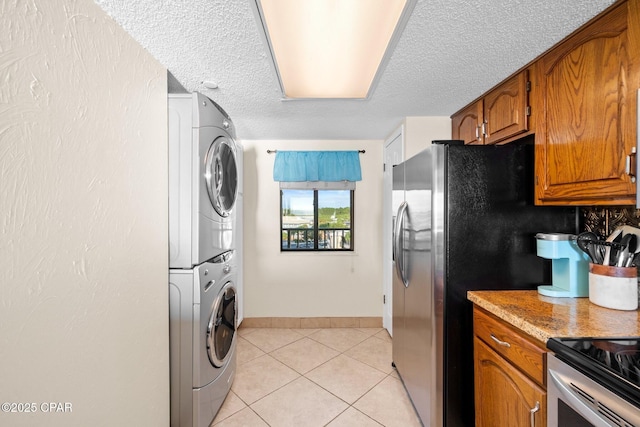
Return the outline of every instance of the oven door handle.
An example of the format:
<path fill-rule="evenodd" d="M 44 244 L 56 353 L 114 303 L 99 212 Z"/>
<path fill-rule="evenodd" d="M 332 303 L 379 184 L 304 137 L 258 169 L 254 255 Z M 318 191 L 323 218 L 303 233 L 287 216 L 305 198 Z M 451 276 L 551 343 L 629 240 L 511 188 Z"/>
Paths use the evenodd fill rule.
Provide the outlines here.
<path fill-rule="evenodd" d="M 566 403 L 570 403 L 582 416 L 587 418 L 590 422 L 594 423 L 596 427 L 601 426 L 608 426 L 610 425 L 591 408 L 581 401 L 571 389 L 567 386 L 567 382 L 562 379 L 562 375 L 551 369 L 548 369 L 548 373 L 554 384 L 557 389 L 567 401 Z"/>

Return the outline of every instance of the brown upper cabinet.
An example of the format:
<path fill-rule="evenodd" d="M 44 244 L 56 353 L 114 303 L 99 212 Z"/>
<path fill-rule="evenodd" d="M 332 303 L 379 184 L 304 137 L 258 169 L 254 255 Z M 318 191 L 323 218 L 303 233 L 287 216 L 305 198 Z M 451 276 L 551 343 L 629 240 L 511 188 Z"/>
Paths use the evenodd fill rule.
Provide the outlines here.
<path fill-rule="evenodd" d="M 452 135 L 454 139 L 462 139 L 468 144 L 482 144 L 507 143 L 535 133 L 535 203 L 542 205 L 627 205 L 636 203 L 636 152 L 638 144 L 638 95 L 640 88 L 640 0 L 620 0 L 606 10 L 479 99 L 452 116 Z"/>
<path fill-rule="evenodd" d="M 489 92 L 480 99 L 459 111 L 452 116 L 452 139 L 462 139 L 467 144 L 494 144 L 523 133 L 529 131 L 529 119 L 530 111 L 528 94 L 530 90 L 529 71 L 524 70 L 505 81 Z"/>
<path fill-rule="evenodd" d="M 484 121 L 483 114 L 483 101 L 480 100 L 467 106 L 456 113 L 451 117 L 452 121 L 452 139 L 463 140 L 465 144 L 483 144 L 484 140 L 481 136 L 481 125 Z"/>
<path fill-rule="evenodd" d="M 540 82 L 540 95 L 544 110 L 535 136 L 536 152 L 536 203 L 548 205 L 581 205 L 634 204 L 636 192 L 635 176 L 636 172 L 637 116 L 637 96 L 640 85 L 640 0 L 621 1 L 570 36 L 539 58 Z"/>

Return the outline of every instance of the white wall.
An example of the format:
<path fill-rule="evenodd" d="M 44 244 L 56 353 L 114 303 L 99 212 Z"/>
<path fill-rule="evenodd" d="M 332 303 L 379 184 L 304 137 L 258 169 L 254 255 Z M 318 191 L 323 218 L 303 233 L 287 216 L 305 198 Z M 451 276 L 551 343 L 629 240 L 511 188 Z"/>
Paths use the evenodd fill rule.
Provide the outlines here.
<path fill-rule="evenodd" d="M 404 152 L 404 159 L 408 159 L 424 149 L 430 146 L 433 140 L 445 140 L 451 138 L 451 121 L 450 117 L 440 116 L 426 116 L 424 117 L 407 117 L 403 120 L 404 130 L 404 139 L 405 143 Z"/>
<path fill-rule="evenodd" d="M 243 141 L 245 149 L 244 166 L 244 265 L 245 317 L 382 317 L 381 223 L 382 207 L 382 140 L 310 141 L 262 141 Z M 280 251 L 279 185 L 272 178 L 274 154 L 267 154 L 266 149 L 277 150 L 346 150 L 363 149 L 367 152 L 360 155 L 363 180 L 357 183 L 355 194 L 355 214 L 354 227 L 355 251 L 344 253 L 292 253 Z"/>
<path fill-rule="evenodd" d="M 0 189 L 0 402 L 35 403 L 36 414 L 0 412 L 0 426 L 167 426 L 169 418 L 167 280 L 167 188 L 166 71 L 90 0 L 34 0 L 0 2 Z M 41 412 L 45 402 L 68 402 L 73 412 L 52 414 Z"/>

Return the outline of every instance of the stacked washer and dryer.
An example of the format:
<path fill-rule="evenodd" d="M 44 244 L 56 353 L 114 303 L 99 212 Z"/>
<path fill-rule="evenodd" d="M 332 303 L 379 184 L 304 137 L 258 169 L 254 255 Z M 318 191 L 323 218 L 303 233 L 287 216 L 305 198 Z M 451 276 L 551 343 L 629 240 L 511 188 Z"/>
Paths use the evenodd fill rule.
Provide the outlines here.
<path fill-rule="evenodd" d="M 207 97 L 199 93 L 186 94 L 169 94 L 168 105 L 169 147 L 169 213 L 170 269 L 169 276 L 170 328 L 170 401 L 172 427 L 205 427 L 210 425 L 231 388 L 236 366 L 236 330 L 238 323 L 239 294 L 237 285 L 239 270 L 239 257 L 236 214 L 240 168 L 236 160 L 239 146 L 234 140 L 235 134 L 232 122 L 226 112 Z"/>

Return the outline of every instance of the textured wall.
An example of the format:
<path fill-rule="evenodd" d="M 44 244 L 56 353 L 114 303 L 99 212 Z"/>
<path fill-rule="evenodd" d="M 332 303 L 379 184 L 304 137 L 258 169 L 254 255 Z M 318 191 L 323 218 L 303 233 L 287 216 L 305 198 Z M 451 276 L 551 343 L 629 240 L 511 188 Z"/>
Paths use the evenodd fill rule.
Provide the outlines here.
<path fill-rule="evenodd" d="M 243 141 L 245 149 L 244 158 L 244 303 L 245 317 L 380 317 L 382 313 L 382 267 L 380 262 L 382 250 L 382 141 L 351 140 L 321 141 L 281 141 Z M 356 183 L 354 227 L 355 251 L 346 253 L 292 253 L 280 251 L 279 184 L 273 181 L 273 163 L 275 155 L 266 153 L 266 149 L 289 150 L 342 150 L 365 149 L 366 153 L 360 155 L 363 180 Z"/>
<path fill-rule="evenodd" d="M 1 426 L 168 426 L 167 204 L 166 70 L 90 0 L 0 0 L 0 222 L 0 402 L 33 403 L 30 413 L 0 413 Z M 63 413 L 44 413 L 48 402 L 61 402 Z"/>

